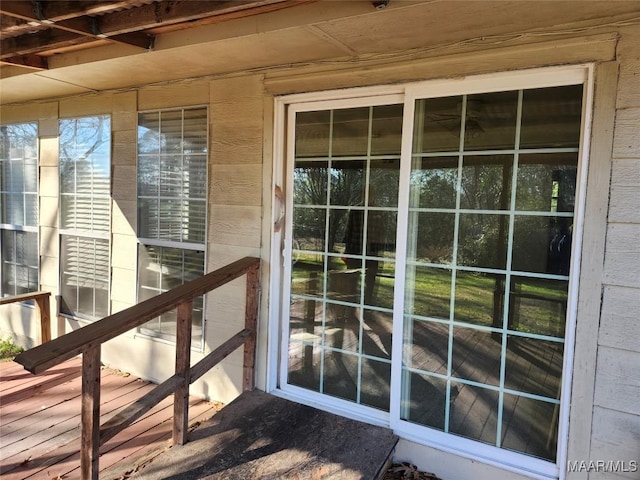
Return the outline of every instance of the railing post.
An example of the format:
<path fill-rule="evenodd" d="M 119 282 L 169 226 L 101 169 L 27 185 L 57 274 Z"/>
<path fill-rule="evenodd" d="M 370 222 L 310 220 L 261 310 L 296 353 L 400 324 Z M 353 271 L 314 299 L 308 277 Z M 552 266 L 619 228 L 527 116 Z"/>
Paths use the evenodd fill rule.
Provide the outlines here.
<path fill-rule="evenodd" d="M 98 345 L 85 351 L 82 358 L 82 395 L 81 418 L 81 475 L 83 480 L 97 480 L 99 472 L 100 425 L 100 345 Z"/>
<path fill-rule="evenodd" d="M 183 445 L 187 441 L 188 423 L 188 410 L 190 375 L 190 358 L 191 342 L 192 320 L 192 309 L 193 305 L 191 300 L 177 305 L 176 355 L 175 374 L 183 378 L 183 383 L 175 390 L 174 397 L 173 436 L 173 444 Z"/>
<path fill-rule="evenodd" d="M 246 341 L 244 347 L 243 370 L 243 390 L 253 390 L 255 381 L 254 371 L 257 329 L 258 305 L 259 267 L 257 266 L 247 270 L 246 287 L 245 328 L 252 333 Z"/>
<path fill-rule="evenodd" d="M 40 320 L 40 344 L 45 343 L 51 340 L 50 315 L 50 305 L 49 300 L 50 294 L 48 293 L 35 297 L 35 303 L 39 312 Z"/>

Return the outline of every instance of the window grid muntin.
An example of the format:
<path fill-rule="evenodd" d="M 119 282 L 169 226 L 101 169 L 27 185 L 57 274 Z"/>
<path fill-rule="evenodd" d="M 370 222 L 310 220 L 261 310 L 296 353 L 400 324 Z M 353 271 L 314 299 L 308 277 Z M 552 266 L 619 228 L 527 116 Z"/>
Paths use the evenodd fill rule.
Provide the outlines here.
<path fill-rule="evenodd" d="M 409 226 L 418 224 L 411 219 L 412 214 L 419 212 L 442 212 L 455 214 L 455 223 L 453 257 L 451 265 L 420 262 L 410 258 L 411 247 L 409 247 L 406 263 L 408 276 L 409 269 L 419 265 L 451 271 L 451 293 L 449 319 L 445 320 L 409 314 L 406 306 L 412 302 L 409 298 L 405 298 L 405 322 L 415 320 L 447 324 L 449 328 L 447 370 L 447 376 L 406 366 L 403 359 L 401 368 L 404 387 L 401 399 L 401 421 L 408 421 L 408 389 L 407 372 L 416 373 L 446 380 L 445 421 L 444 433 L 449 433 L 451 382 L 463 383 L 493 390 L 497 387 L 453 376 L 451 371 L 454 339 L 453 330 L 456 325 L 481 331 L 488 330 L 502 333 L 498 419 L 496 429 L 496 447 L 501 448 L 503 401 L 505 393 L 558 405 L 561 400 L 505 388 L 504 383 L 505 379 L 507 338 L 512 335 L 525 338 L 550 341 L 565 344 L 565 338 L 521 332 L 508 329 L 511 276 L 569 281 L 569 275 L 556 275 L 547 273 L 525 272 L 512 269 L 515 217 L 575 218 L 575 210 L 570 212 L 546 211 L 516 211 L 516 195 L 518 168 L 518 159 L 521 154 L 536 153 L 574 153 L 578 154 L 579 148 L 551 148 L 519 149 L 523 88 L 518 93 L 518 121 L 514 149 L 464 152 L 466 108 L 467 95 L 459 95 L 464 98 L 461 114 L 460 146 L 458 152 L 437 152 L 421 153 L 411 152 L 411 172 L 413 172 L 415 159 L 446 156 L 458 158 L 456 193 L 456 209 L 415 207 L 409 202 Z M 460 209 L 461 184 L 464 158 L 468 156 L 496 154 L 513 154 L 512 176 L 509 195 L 509 210 L 486 210 Z M 488 215 L 501 215 L 509 218 L 507 256 L 504 269 L 457 265 L 460 214 L 465 213 Z M 504 298 L 502 308 L 502 328 L 485 327 L 455 320 L 455 303 L 456 275 L 458 271 L 496 273 L 505 274 Z M 404 345 L 413 345 L 412 330 L 403 322 Z M 418 116 L 418 107 L 413 120 Z M 567 294 L 566 302 L 568 307 L 569 298 Z M 562 376 L 558 381 L 562 386 Z M 471 440 L 482 442 L 480 438 Z M 417 105 L 421 98 L 416 98 Z M 414 150 L 416 145 L 414 136 Z M 555 425 L 559 427 L 557 420 Z"/>
<path fill-rule="evenodd" d="M 208 180 L 209 128 L 208 108 L 204 106 L 173 108 L 142 111 L 138 112 L 137 157 L 137 191 L 138 224 L 137 233 L 138 237 L 137 286 L 137 294 L 138 300 L 143 287 L 140 274 L 141 262 L 140 248 L 148 247 L 164 249 L 178 249 L 183 251 L 183 259 L 185 252 L 190 251 L 201 252 L 203 256 L 203 266 L 201 274 L 205 271 L 207 262 L 206 247 L 208 210 L 207 205 Z M 145 200 L 157 200 L 159 210 L 161 200 L 194 201 L 204 204 L 204 215 L 202 223 L 202 244 L 185 238 L 181 230 L 179 239 L 167 239 L 162 237 L 161 217 L 158 209 L 158 216 L 156 224 L 157 235 L 153 237 L 145 235 L 140 224 L 140 199 Z M 160 168 L 162 159 L 174 158 L 180 156 L 180 169 L 184 170 L 186 156 L 200 159 L 203 167 L 202 197 L 161 195 L 161 173 Z M 163 115 L 179 113 L 181 114 L 180 131 L 182 145 L 179 155 L 164 152 L 160 144 L 155 152 L 145 153 L 141 152 L 140 137 L 141 120 L 145 115 L 158 115 L 158 128 L 155 132 L 158 136 L 158 141 L 161 142 L 163 133 L 162 127 L 163 121 Z M 186 154 L 184 149 L 185 125 L 185 112 L 196 112 L 199 110 L 205 113 L 206 131 L 204 135 L 203 152 Z M 157 159 L 158 164 L 157 195 L 140 195 L 141 159 Z M 163 334 L 165 326 L 160 316 L 137 329 L 139 334 L 171 342 L 175 342 L 175 334 Z M 204 344 L 206 296 L 202 295 L 202 318 L 201 333 L 192 330 L 192 348 L 203 349 Z M 154 323 L 158 323 L 158 330 L 154 332 L 148 326 Z M 184 180 L 184 175 L 180 177 Z"/>
<path fill-rule="evenodd" d="M 110 311 L 111 259 L 111 118 L 108 114 L 59 119 L 59 170 L 71 168 L 73 172 L 72 176 L 59 172 L 60 212 L 59 218 L 60 252 L 60 290 L 61 299 L 60 314 L 72 318 L 93 321 L 108 315 Z M 78 257 L 76 261 L 79 266 L 83 261 L 94 266 L 88 275 L 65 270 L 66 252 L 72 253 L 74 245 L 78 246 L 81 242 L 93 242 L 93 247 L 90 251 L 77 248 Z M 77 150 L 85 139 L 79 137 L 94 133 L 100 135 L 84 154 L 78 155 Z M 89 309 L 80 299 L 81 282 L 89 282 L 92 299 Z M 72 298 L 64 298 L 64 291 L 71 293 L 74 289 L 65 285 L 65 279 L 75 279 L 75 302 L 71 305 Z M 68 224 L 68 212 L 64 211 L 63 199 L 73 199 L 72 222 Z M 105 293 L 105 304 L 104 311 L 100 312 L 96 301 L 102 289 Z M 79 161 L 89 161 L 88 166 L 83 173 L 79 175 L 78 166 Z M 102 217 L 96 216 L 95 206 L 104 203 Z M 68 140 L 71 153 L 63 152 L 63 140 Z M 99 260 L 106 246 L 106 257 Z M 68 133 L 67 128 L 72 128 L 74 133 Z M 107 168 L 100 171 L 100 167 Z M 78 219 L 85 218 L 84 222 Z M 100 275 L 106 278 L 101 280 Z"/>
<path fill-rule="evenodd" d="M 324 230 L 323 247 L 321 251 L 307 250 L 297 247 L 292 248 L 292 256 L 303 254 L 322 256 L 322 289 L 316 297 L 292 292 L 289 296 L 290 300 L 312 301 L 322 305 L 321 324 L 322 335 L 319 343 L 288 338 L 288 346 L 294 344 L 303 349 L 307 347 L 320 348 L 319 384 L 318 393 L 325 393 L 325 360 L 327 352 L 357 357 L 356 392 L 355 403 L 370 408 L 378 408 L 361 403 L 362 391 L 363 359 L 391 365 L 391 351 L 388 358 L 376 357 L 365 353 L 363 346 L 363 330 L 365 322 L 360 313 L 358 325 L 358 346 L 356 351 L 337 348 L 327 342 L 327 307 L 331 305 L 357 308 L 386 313 L 392 315 L 393 309 L 365 304 L 365 288 L 360 287 L 358 303 L 336 300 L 327 296 L 329 289 L 329 260 L 336 258 L 351 258 L 359 260 L 363 267 L 368 260 L 387 262 L 392 265 L 395 272 L 396 258 L 370 255 L 367 248 L 369 212 L 383 212 L 397 215 L 399 211 L 396 200 L 396 206 L 370 206 L 369 196 L 371 181 L 372 161 L 383 160 L 397 160 L 400 164 L 400 151 L 396 154 L 372 154 L 372 130 L 375 105 L 367 104 L 368 114 L 366 154 L 356 155 L 333 155 L 334 114 L 336 109 L 329 109 L 329 127 L 327 156 L 294 156 L 294 162 L 315 163 L 326 164 L 326 193 L 324 197 L 324 204 L 305 204 L 293 203 L 293 209 L 318 209 L 324 212 Z M 331 214 L 333 210 L 344 211 L 358 211 L 363 212 L 362 238 L 363 250 L 361 254 L 348 254 L 327 251 L 330 232 L 329 225 Z M 362 181 L 363 194 L 362 204 L 352 205 L 343 205 L 332 203 L 332 181 L 333 163 L 362 161 L 364 173 Z M 361 267 L 360 284 L 364 285 L 365 271 Z M 336 399 L 343 399 L 337 395 Z M 395 234 L 392 239 L 395 243 Z M 385 411 L 389 411 L 388 405 Z"/>
<path fill-rule="evenodd" d="M 17 293 L 18 283 L 16 276 L 16 269 L 22 266 L 30 271 L 36 268 L 35 288 L 27 287 L 27 291 L 37 291 L 39 287 L 39 230 L 38 226 L 39 210 L 38 194 L 39 176 L 39 148 L 38 125 L 35 121 L 14 124 L 0 125 L 2 145 L 0 152 L 0 252 L 4 251 L 3 238 L 7 235 L 13 235 L 15 244 L 19 232 L 30 238 L 35 237 L 35 249 L 36 265 L 29 265 L 28 259 L 18 260 L 18 252 L 14 249 L 14 261 L 10 262 L 4 258 L 0 267 L 0 295 L 13 295 Z M 21 218 L 13 218 L 13 213 L 8 210 L 7 200 L 10 196 L 21 197 L 22 213 Z M 22 141 L 17 152 L 12 141 L 11 140 L 22 132 Z M 14 171 L 19 171 L 22 180 L 18 189 L 13 183 Z M 4 290 L 5 281 L 14 279 L 14 287 L 12 293 Z M 33 169 L 33 177 L 28 177 L 29 167 Z M 33 207 L 32 216 L 28 214 L 29 210 L 28 205 Z"/>

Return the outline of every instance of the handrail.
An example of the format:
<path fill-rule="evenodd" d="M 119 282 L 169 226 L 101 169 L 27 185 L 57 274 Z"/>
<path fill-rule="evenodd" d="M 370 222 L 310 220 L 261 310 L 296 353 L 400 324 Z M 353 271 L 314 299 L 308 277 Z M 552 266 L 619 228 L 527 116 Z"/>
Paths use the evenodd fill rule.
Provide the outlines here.
<path fill-rule="evenodd" d="M 0 305 L 3 305 L 31 300 L 34 300 L 39 314 L 40 322 L 40 343 L 43 344 L 51 340 L 50 313 L 49 298 L 51 294 L 50 292 L 42 291 L 38 291 L 5 297 L 0 297 Z"/>
<path fill-rule="evenodd" d="M 99 468 L 98 463 L 100 446 L 135 421 L 169 395 L 174 393 L 173 443 L 182 445 L 187 441 L 189 385 L 238 348 L 244 344 L 243 379 L 243 390 L 253 389 L 254 383 L 254 373 L 258 304 L 259 258 L 246 257 L 224 267 L 114 314 L 20 354 L 14 359 L 32 373 L 40 373 L 82 352 L 81 473 L 83 480 L 98 479 Z M 166 312 L 177 308 L 175 374 L 141 398 L 119 412 L 100 427 L 100 358 L 101 344 Z M 190 368 L 192 306 L 194 299 L 246 274 L 245 328 Z"/>
<path fill-rule="evenodd" d="M 243 275 L 249 269 L 257 265 L 260 260 L 250 257 L 246 257 L 231 264 L 149 299 L 57 338 L 45 344 L 29 350 L 18 355 L 15 360 L 31 373 L 38 374 L 73 357 L 141 325 L 163 313 L 176 308 L 177 304 L 197 297 Z"/>

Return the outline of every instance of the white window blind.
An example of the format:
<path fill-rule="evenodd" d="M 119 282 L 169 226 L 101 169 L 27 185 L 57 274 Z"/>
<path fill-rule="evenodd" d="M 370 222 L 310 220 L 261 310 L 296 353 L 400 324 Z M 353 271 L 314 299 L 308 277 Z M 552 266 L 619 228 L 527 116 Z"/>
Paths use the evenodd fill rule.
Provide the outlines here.
<path fill-rule="evenodd" d="M 75 317 L 92 320 L 107 316 L 109 311 L 109 269 L 110 193 L 110 158 L 111 144 L 110 119 L 107 115 L 60 120 L 60 210 L 61 252 L 61 312 Z"/>
<path fill-rule="evenodd" d="M 206 238 L 207 164 L 208 122 L 207 109 L 203 107 L 145 112 L 139 113 L 138 134 L 138 235 L 140 243 L 138 257 L 138 300 L 142 301 L 204 274 Z M 139 330 L 143 333 L 171 340 L 175 338 L 175 312 L 169 312 L 148 323 Z M 202 342 L 204 301 L 202 297 L 194 301 L 193 326 L 193 344 Z"/>
<path fill-rule="evenodd" d="M 38 290 L 38 194 L 37 190 L 38 180 L 38 132 L 36 122 L 0 126 L 0 250 L 2 254 L 0 273 L 1 283 L 0 292 L 4 295 L 14 295 Z"/>

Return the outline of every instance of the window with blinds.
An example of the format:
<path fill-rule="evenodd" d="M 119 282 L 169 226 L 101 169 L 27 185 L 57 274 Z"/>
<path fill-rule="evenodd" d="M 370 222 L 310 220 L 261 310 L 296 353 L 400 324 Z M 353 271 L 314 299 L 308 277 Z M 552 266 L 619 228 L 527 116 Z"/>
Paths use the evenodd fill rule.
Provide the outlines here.
<path fill-rule="evenodd" d="M 208 120 L 206 106 L 157 111 L 140 112 L 138 124 L 138 233 L 139 241 L 138 264 L 138 301 L 145 300 L 204 274 L 206 237 L 206 215 Z M 147 323 L 139 330 L 145 334 L 173 341 L 175 337 L 175 312 L 170 312 Z M 193 324 L 193 345 L 201 344 L 203 337 L 203 312 L 204 302 L 202 297 L 194 301 Z"/>
<path fill-rule="evenodd" d="M 59 162 L 60 190 L 61 312 L 74 317 L 90 320 L 99 319 L 109 314 L 109 265 L 110 197 L 111 131 L 109 115 L 60 120 L 60 139 Z"/>
<path fill-rule="evenodd" d="M 15 295 L 39 290 L 38 273 L 38 194 L 37 190 L 38 180 L 38 131 L 36 123 L 23 123 L 0 126 L 0 251 L 2 255 L 0 270 L 0 294 L 5 295 Z"/>

